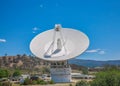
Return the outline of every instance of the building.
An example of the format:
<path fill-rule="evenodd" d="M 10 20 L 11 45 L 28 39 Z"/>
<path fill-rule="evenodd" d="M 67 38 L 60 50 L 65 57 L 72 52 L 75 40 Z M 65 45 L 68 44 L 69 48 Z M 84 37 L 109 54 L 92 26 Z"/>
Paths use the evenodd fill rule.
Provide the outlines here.
<path fill-rule="evenodd" d="M 71 73 L 72 78 L 79 79 L 94 79 L 96 77 L 93 75 L 86 75 L 79 73 Z"/>

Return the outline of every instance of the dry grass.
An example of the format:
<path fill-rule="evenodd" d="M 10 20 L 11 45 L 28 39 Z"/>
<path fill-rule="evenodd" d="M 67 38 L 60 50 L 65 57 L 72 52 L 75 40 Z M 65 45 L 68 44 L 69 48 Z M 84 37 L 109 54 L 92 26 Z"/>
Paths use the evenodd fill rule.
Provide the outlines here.
<path fill-rule="evenodd" d="M 70 83 L 57 83 L 58 84 L 54 84 L 42 85 L 27 85 L 28 86 L 70 86 Z M 73 85 L 71 86 L 75 86 L 75 83 L 71 83 Z M 26 85 L 22 85 L 22 86 L 26 86 Z M 16 86 L 17 86 L 17 85 L 16 84 Z M 19 86 L 19 85 L 18 84 L 18 86 Z"/>
<path fill-rule="evenodd" d="M 72 86 L 75 86 L 75 83 L 81 80 L 82 79 L 74 79 L 73 78 L 72 83 L 60 83 L 53 84 L 41 85 L 21 85 L 22 86 L 70 86 L 70 84 L 72 84 Z M 20 85 L 16 84 L 12 85 L 15 86 L 20 86 Z M 92 80 L 86 80 L 85 78 L 85 81 L 89 81 L 88 82 Z"/>

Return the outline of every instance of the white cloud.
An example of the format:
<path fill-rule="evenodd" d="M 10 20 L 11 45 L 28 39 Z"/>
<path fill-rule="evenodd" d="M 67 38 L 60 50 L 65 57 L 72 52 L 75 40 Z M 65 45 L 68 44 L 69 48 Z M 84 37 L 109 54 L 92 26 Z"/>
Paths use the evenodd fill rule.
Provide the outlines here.
<path fill-rule="evenodd" d="M 99 51 L 101 49 L 94 49 L 92 50 L 88 50 L 85 52 L 90 53 L 95 53 Z"/>
<path fill-rule="evenodd" d="M 34 26 L 33 31 L 39 30 L 39 28 L 35 27 Z"/>
<path fill-rule="evenodd" d="M 36 33 L 39 29 L 40 28 L 35 27 L 31 29 L 33 30 L 32 33 Z"/>
<path fill-rule="evenodd" d="M 102 55 L 105 54 L 105 51 L 102 50 L 97 53 Z"/>
<path fill-rule="evenodd" d="M 36 33 L 34 30 L 32 33 Z"/>
<path fill-rule="evenodd" d="M 42 5 L 41 3 L 40 8 L 43 8 L 43 4 Z"/>
<path fill-rule="evenodd" d="M 5 43 L 7 41 L 4 39 L 0 39 L 0 43 Z"/>
<path fill-rule="evenodd" d="M 105 51 L 101 49 L 94 49 L 90 50 L 87 50 L 86 53 L 96 53 L 101 55 L 105 54 Z"/>

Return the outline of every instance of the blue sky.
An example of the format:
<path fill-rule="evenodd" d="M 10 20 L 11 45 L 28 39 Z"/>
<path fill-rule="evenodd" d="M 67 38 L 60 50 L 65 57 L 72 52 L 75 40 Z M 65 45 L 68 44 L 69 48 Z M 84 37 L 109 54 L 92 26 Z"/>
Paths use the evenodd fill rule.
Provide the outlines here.
<path fill-rule="evenodd" d="M 25 53 L 29 55 L 31 53 L 29 49 L 29 44 L 33 37 L 42 32 L 53 28 L 55 24 L 62 24 L 63 27 L 67 27 L 76 29 L 81 31 L 88 35 L 88 36 L 90 40 L 90 45 L 87 51 L 77 58 L 83 59 L 102 60 L 120 60 L 120 8 L 120 0 L 0 0 L 0 56 L 4 56 L 6 52 L 9 55 L 23 54 Z"/>

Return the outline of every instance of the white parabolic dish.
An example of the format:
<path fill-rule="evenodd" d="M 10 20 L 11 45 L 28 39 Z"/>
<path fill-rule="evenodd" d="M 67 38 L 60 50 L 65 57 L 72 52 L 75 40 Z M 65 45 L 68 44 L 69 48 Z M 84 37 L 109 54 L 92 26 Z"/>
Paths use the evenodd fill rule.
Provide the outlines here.
<path fill-rule="evenodd" d="M 33 39 L 30 44 L 30 49 L 35 56 L 44 60 L 53 61 L 60 61 L 67 60 L 73 58 L 74 58 L 79 55 L 81 54 L 88 48 L 89 44 L 89 40 L 87 36 L 83 33 L 77 30 L 68 28 L 62 28 L 61 31 L 63 38 L 65 42 L 64 46 L 65 48 L 66 53 L 65 55 L 57 56 L 46 58 L 45 55 L 46 52 L 50 46 L 53 41 L 54 31 L 54 29 L 49 30 L 41 33 L 39 34 L 34 38 Z"/>

